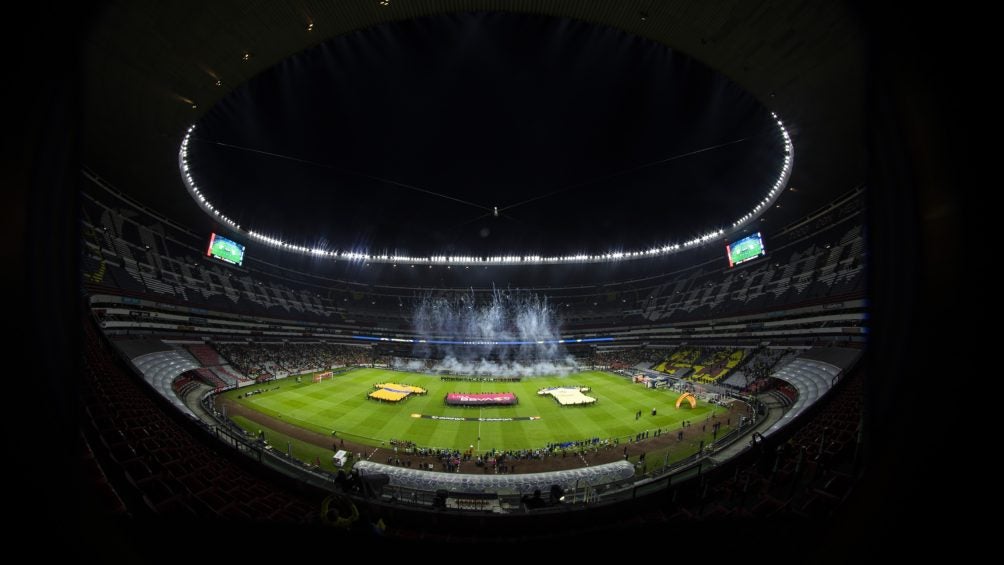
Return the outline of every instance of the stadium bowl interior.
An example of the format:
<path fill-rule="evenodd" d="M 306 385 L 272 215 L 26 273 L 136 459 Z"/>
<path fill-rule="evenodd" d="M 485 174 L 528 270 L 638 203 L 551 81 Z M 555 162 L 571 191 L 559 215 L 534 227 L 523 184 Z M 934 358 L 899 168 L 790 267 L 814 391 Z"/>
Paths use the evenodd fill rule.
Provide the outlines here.
<path fill-rule="evenodd" d="M 141 552 L 188 529 L 244 537 L 264 525 L 277 533 L 310 531 L 331 540 L 407 548 L 446 543 L 569 543 L 598 536 L 686 534 L 691 539 L 777 539 L 816 555 L 838 546 L 890 512 L 891 502 L 869 506 L 889 420 L 874 419 L 875 407 L 901 415 L 905 396 L 888 405 L 890 387 L 873 384 L 875 373 L 909 361 L 894 333 L 893 296 L 920 300 L 901 275 L 914 251 L 890 252 L 916 220 L 873 223 L 875 215 L 902 213 L 916 197 L 893 181 L 897 171 L 871 172 L 875 142 L 895 128 L 874 118 L 888 88 L 867 73 L 896 62 L 896 52 L 868 33 L 886 17 L 838 4 L 811 10 L 796 2 L 745 4 L 588 0 L 506 4 L 485 0 L 339 2 L 107 4 L 53 21 L 80 56 L 62 68 L 69 82 L 52 106 L 73 113 L 73 146 L 48 141 L 28 205 L 46 208 L 49 246 L 79 254 L 79 262 L 37 266 L 38 296 L 27 305 L 54 321 L 48 338 L 80 353 L 39 361 L 73 417 L 50 423 L 79 447 L 61 455 L 75 468 L 83 529 L 100 552 Z M 30 217 L 28 236 L 41 247 L 43 228 Z M 73 203 L 65 210 L 44 206 L 47 198 Z M 872 351 L 888 347 L 889 357 L 875 364 Z"/>

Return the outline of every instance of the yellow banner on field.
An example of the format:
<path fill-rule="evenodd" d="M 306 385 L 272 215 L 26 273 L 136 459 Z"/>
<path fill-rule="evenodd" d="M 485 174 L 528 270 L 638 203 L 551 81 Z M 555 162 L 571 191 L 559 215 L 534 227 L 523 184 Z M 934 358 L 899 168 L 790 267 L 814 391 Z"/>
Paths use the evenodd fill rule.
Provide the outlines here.
<path fill-rule="evenodd" d="M 394 391 L 386 389 L 379 389 L 367 395 L 371 398 L 393 402 L 400 401 L 411 393 L 410 391 L 406 392 Z"/>
<path fill-rule="evenodd" d="M 405 391 L 418 394 L 424 394 L 428 391 L 422 388 L 410 385 L 394 383 L 382 383 L 380 384 L 375 384 L 373 387 L 385 389 L 390 389 L 398 391 Z"/>

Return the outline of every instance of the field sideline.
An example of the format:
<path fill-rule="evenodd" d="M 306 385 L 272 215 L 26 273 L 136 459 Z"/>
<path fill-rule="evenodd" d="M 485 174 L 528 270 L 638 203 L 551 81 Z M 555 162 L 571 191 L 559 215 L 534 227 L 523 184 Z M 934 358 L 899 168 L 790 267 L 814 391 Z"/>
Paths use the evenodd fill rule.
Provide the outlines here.
<path fill-rule="evenodd" d="M 490 382 L 443 381 L 437 376 L 360 367 L 320 383 L 313 383 L 308 375 L 300 385 L 290 378 L 227 392 L 224 396 L 259 412 L 305 429 L 330 436 L 333 431 L 348 440 L 375 445 L 394 439 L 411 441 L 421 447 L 465 449 L 473 444 L 479 451 L 539 448 L 547 443 L 620 437 L 622 441 L 641 432 L 659 429 L 675 433 L 685 418 L 697 425 L 713 413 L 725 413 L 725 408 L 701 402 L 694 410 L 685 404 L 679 409 L 674 408 L 678 393 L 646 388 L 619 376 L 603 372 L 584 372 L 562 377 L 538 377 L 510 383 Z M 444 404 L 443 397 L 449 392 L 514 392 L 519 399 L 519 405 L 508 407 L 451 407 Z M 573 386 L 591 387 L 589 394 L 599 400 L 591 406 L 561 407 L 551 396 L 537 396 L 537 390 L 547 386 Z M 383 403 L 365 398 L 375 383 L 393 382 L 418 386 L 429 391 L 427 395 L 414 396 L 399 403 Z M 539 420 L 499 422 L 446 421 L 411 417 L 415 413 L 426 415 L 493 418 L 539 416 Z M 242 398 L 243 393 L 257 388 L 268 389 L 264 393 Z M 640 409 L 643 415 L 636 420 L 635 415 Z M 657 410 L 657 416 L 650 415 L 653 408 Z"/>

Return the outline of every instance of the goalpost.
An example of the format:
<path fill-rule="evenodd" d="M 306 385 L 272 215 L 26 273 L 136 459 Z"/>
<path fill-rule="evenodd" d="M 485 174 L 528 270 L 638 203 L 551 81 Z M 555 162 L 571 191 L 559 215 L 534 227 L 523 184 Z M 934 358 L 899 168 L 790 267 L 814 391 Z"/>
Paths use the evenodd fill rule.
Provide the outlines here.
<path fill-rule="evenodd" d="M 333 378 L 333 374 L 330 370 L 326 372 L 318 373 L 313 376 L 313 382 L 316 383 L 320 382 L 324 380 Z"/>

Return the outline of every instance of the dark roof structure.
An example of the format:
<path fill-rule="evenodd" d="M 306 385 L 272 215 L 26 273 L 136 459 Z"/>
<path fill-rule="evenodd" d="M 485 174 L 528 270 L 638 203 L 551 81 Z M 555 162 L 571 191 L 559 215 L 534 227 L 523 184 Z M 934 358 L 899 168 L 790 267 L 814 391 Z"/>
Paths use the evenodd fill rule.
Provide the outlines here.
<path fill-rule="evenodd" d="M 870 543 L 913 543 L 942 524 L 928 518 L 960 496 L 918 496 L 933 484 L 918 470 L 932 467 L 931 445 L 954 445 L 949 426 L 933 425 L 911 434 L 928 388 L 915 386 L 919 377 L 932 374 L 930 358 L 965 359 L 949 342 L 971 325 L 953 287 L 969 272 L 960 253 L 962 200 L 974 201 L 962 165 L 964 120 L 952 119 L 972 89 L 958 87 L 974 79 L 958 61 L 945 35 L 961 28 L 962 11 L 922 7 L 875 7 L 863 23 L 853 5 L 785 0 L 764 3 L 631 0 L 541 0 L 527 3 L 489 0 L 185 1 L 164 3 L 33 4 L 20 16 L 8 18 L 11 61 L 25 65 L 9 73 L 9 91 L 20 98 L 8 108 L 12 146 L 3 169 L 13 220 L 3 225 L 16 243 L 3 247 L 26 267 L 10 271 L 16 288 L 8 295 L 25 313 L 10 347 L 30 360 L 44 401 L 20 403 L 34 435 L 54 441 L 26 441 L 21 458 L 42 464 L 14 466 L 43 488 L 20 488 L 23 523 L 52 524 L 53 541 L 82 532 L 73 545 L 82 554 L 100 549 L 124 559 L 130 535 L 155 530 L 129 527 L 87 511 L 98 504 L 79 468 L 78 387 L 82 371 L 79 248 L 78 166 L 86 167 L 129 196 L 189 228 L 206 232 L 219 228 L 187 195 L 178 172 L 178 149 L 187 128 L 256 77 L 335 37 L 432 16 L 504 11 L 580 22 L 666 45 L 727 78 L 767 109 L 784 117 L 797 151 L 796 164 L 781 208 L 765 214 L 766 226 L 781 226 L 868 180 L 871 335 L 868 354 L 864 464 L 874 471 L 837 515 L 824 543 L 809 553 L 834 558 L 857 556 Z M 766 529 L 767 534 L 788 535 L 788 528 Z M 957 42 L 957 51 L 971 50 L 971 42 Z M 704 530 L 719 543 L 719 529 Z M 889 528 L 902 522 L 919 528 Z"/>
<path fill-rule="evenodd" d="M 642 247 L 694 235 L 707 223 L 722 226 L 753 206 L 769 187 L 783 153 L 766 129 L 773 111 L 785 120 L 797 152 L 791 187 L 757 225 L 780 228 L 863 182 L 863 34 L 845 6 L 811 9 L 792 1 L 761 6 L 634 2 L 550 1 L 503 8 L 486 1 L 404 3 L 362 0 L 336 3 L 273 2 L 265 6 L 236 2 L 170 5 L 110 4 L 96 12 L 83 49 L 82 163 L 125 194 L 195 230 L 221 230 L 187 195 L 178 168 L 178 148 L 189 125 L 202 124 L 191 151 L 199 183 L 234 220 L 307 243 L 408 253 L 603 252 L 618 246 Z M 441 61 L 454 51 L 456 63 Z"/>

